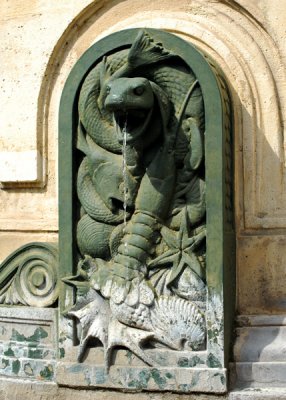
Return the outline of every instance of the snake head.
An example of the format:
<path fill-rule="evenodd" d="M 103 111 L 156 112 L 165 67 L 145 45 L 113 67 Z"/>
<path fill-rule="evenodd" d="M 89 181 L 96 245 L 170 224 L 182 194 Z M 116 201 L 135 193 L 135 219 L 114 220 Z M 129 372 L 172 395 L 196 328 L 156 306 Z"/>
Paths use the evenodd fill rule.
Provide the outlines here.
<path fill-rule="evenodd" d="M 107 86 L 106 91 L 107 94 L 104 103 L 105 109 L 113 114 L 114 125 L 119 143 L 123 143 L 124 132 L 126 132 L 126 144 L 135 144 L 139 140 L 146 136 L 147 129 L 151 120 L 154 104 L 154 96 L 153 89 L 148 79 L 140 77 L 134 78 L 120 78 L 110 81 Z"/>

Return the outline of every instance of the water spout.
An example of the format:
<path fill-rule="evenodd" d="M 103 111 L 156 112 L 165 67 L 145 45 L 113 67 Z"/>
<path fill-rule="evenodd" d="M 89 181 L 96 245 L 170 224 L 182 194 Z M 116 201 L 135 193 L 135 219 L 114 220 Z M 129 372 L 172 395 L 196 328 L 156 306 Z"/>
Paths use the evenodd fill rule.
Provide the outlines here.
<path fill-rule="evenodd" d="M 124 220 L 123 231 L 123 235 L 124 237 L 126 233 L 127 221 L 127 198 L 128 194 L 127 175 L 127 153 L 126 155 L 127 147 L 127 117 L 126 115 L 126 120 L 124 126 L 122 130 L 123 139 L 122 152 L 123 161 L 122 163 L 123 183 L 123 200 Z M 125 251 L 127 250 L 127 243 L 124 239 L 124 243 Z"/>

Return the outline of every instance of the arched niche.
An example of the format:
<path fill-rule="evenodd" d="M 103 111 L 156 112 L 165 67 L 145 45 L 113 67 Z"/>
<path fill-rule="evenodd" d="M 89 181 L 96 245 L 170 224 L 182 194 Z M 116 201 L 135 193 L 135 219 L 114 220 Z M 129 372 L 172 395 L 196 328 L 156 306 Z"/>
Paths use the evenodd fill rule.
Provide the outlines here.
<path fill-rule="evenodd" d="M 160 123 L 158 141 L 147 146 L 149 159 L 153 160 L 160 151 L 164 153 L 165 137 L 163 131 L 170 132 L 171 121 L 165 122 L 173 112 L 178 123 L 192 124 L 196 120 L 196 127 L 183 128 L 190 131 L 188 149 L 182 150 L 183 159 L 175 162 L 173 193 L 168 201 L 168 191 L 161 193 L 152 179 L 151 169 L 152 161 L 142 161 L 143 173 L 134 192 L 135 200 L 127 220 L 132 233 L 133 226 L 145 223 L 160 235 L 159 242 L 162 248 L 156 247 L 155 251 L 159 264 L 168 251 L 173 254 L 179 249 L 181 270 L 186 271 L 187 261 L 181 262 L 185 249 L 191 250 L 186 243 L 197 236 L 205 237 L 205 253 L 202 249 L 200 254 L 190 251 L 194 263 L 191 269 L 204 268 L 203 276 L 197 269 L 193 276 L 201 278 L 203 298 L 190 300 L 192 291 L 191 286 L 183 293 L 169 283 L 160 294 L 149 276 L 155 262 L 153 256 L 146 256 L 142 263 L 148 267 L 140 276 L 140 286 L 147 282 L 155 294 L 145 301 L 127 306 L 137 310 L 140 304 L 147 310 L 152 327 L 145 325 L 139 327 L 136 321 L 126 322 L 126 312 L 118 310 L 133 290 L 137 278 L 127 279 L 122 272 L 118 281 L 116 266 L 120 264 L 118 257 L 124 262 L 125 250 L 119 251 L 124 239 L 124 231 L 119 238 L 115 253 L 100 257 L 80 244 L 79 234 L 80 208 L 90 217 L 87 207 L 81 199 L 81 185 L 76 194 L 76 183 L 84 157 L 96 159 L 86 150 L 88 132 L 90 125 L 83 123 L 79 103 L 93 101 L 83 94 L 87 80 L 102 79 L 99 91 L 95 98 L 97 102 L 107 83 L 112 94 L 123 87 L 129 78 L 145 77 L 150 64 L 131 71 L 118 72 L 127 55 L 123 56 L 117 67 L 112 65 L 112 56 L 123 51 L 130 52 L 138 37 L 139 29 L 130 29 L 117 32 L 99 41 L 86 51 L 73 68 L 66 82 L 61 99 L 59 118 L 59 205 L 60 227 L 59 249 L 60 257 L 60 274 L 63 280 L 60 305 L 62 312 L 60 319 L 60 351 L 61 359 L 58 365 L 58 384 L 78 385 L 77 374 L 84 372 L 85 378 L 80 385 L 84 386 L 150 390 L 163 390 L 187 392 L 225 392 L 227 388 L 227 370 L 235 292 L 234 287 L 235 274 L 234 233 L 232 210 L 232 161 L 231 106 L 227 88 L 223 77 L 214 65 L 192 45 L 169 33 L 153 29 L 145 29 L 145 37 L 153 39 L 146 45 L 160 52 L 160 69 L 171 66 L 175 78 L 169 81 L 176 86 L 176 69 L 184 71 L 186 83 L 180 107 L 175 106 L 171 88 L 165 97 L 158 82 L 152 82 L 153 100 L 157 108 L 156 114 L 151 114 L 151 121 L 160 113 Z M 202 153 L 197 164 L 192 157 L 189 181 L 183 184 L 192 188 L 191 180 L 196 177 L 202 181 L 199 197 L 204 209 L 191 227 L 189 222 L 192 216 L 180 219 L 180 226 L 173 227 L 169 219 L 160 212 L 167 201 L 173 204 L 181 168 L 186 156 L 191 156 L 196 139 L 199 144 L 195 149 Z M 166 198 L 156 209 L 153 201 L 141 202 L 142 181 L 151 180 L 148 194 L 154 188 Z M 172 347 L 170 330 L 183 326 L 181 349 Z M 192 114 L 192 102 L 199 95 L 202 101 L 203 117 Z M 166 151 L 166 164 L 161 155 L 155 169 L 155 180 L 163 178 L 156 175 L 161 169 L 165 172 L 170 151 Z M 112 187 L 109 182 L 117 173 L 113 167 L 100 183 Z M 125 278 L 130 284 L 122 299 L 117 300 Z M 166 261 L 166 270 L 171 271 L 175 264 L 172 257 Z M 192 328 L 200 330 L 200 339 L 196 346 Z M 111 102 L 107 106 L 115 113 L 120 109 Z M 112 156 L 116 166 L 120 152 L 116 150 Z M 141 155 L 145 152 L 144 142 L 136 149 Z M 106 282 L 110 282 L 109 276 L 115 276 L 110 284 L 114 290 L 108 290 Z M 81 354 L 80 360 L 76 361 L 77 346 Z M 166 313 L 160 320 L 164 301 Z M 180 211 L 188 209 L 186 199 Z M 105 338 L 98 331 L 104 326 Z M 175 57 L 167 58 L 166 52 L 172 53 Z M 179 73 L 179 84 L 183 88 L 182 78 Z M 188 350 L 184 343 L 192 340 Z M 96 313 L 96 309 L 104 314 L 104 318 Z M 156 203 L 158 196 L 150 194 Z M 80 324 L 83 332 L 80 339 L 79 331 Z M 113 221 L 111 225 L 116 229 L 118 224 Z M 104 94 L 106 108 L 108 93 Z M 170 102 L 170 108 L 161 105 Z M 133 106 L 127 110 L 132 114 Z M 183 275 L 179 271 L 176 279 Z M 88 300 L 92 291 L 92 301 Z"/>

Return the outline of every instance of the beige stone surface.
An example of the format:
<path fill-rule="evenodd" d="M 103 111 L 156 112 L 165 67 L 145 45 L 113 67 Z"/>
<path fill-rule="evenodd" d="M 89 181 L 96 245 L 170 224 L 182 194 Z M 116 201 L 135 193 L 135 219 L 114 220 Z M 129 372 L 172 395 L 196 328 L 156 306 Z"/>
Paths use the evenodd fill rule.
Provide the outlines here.
<path fill-rule="evenodd" d="M 286 313 L 286 278 L 285 274 L 286 256 L 286 240 L 285 235 L 263 235 L 259 236 L 243 236 L 238 238 L 237 284 L 238 300 L 238 312 L 241 314 L 247 314 Z"/>
<path fill-rule="evenodd" d="M 165 400 L 222 400 L 228 397 L 222 396 L 199 394 L 181 395 L 173 393 L 152 393 L 148 392 L 142 393 L 138 392 L 128 393 L 124 393 L 116 391 L 88 390 L 80 390 L 64 388 L 60 388 L 53 384 L 48 384 L 34 383 L 30 381 L 16 381 L 5 379 L 0 380 L 0 400 L 32 400 L 66 400 L 64 399 L 73 400 L 160 400 L 163 398 Z"/>
<path fill-rule="evenodd" d="M 15 250 L 23 245 L 27 243 L 34 242 L 51 242 L 58 243 L 58 232 L 24 232 L 18 231 L 14 232 L 4 231 L 0 233 L 0 263 Z"/>
<path fill-rule="evenodd" d="M 174 393 L 151 393 L 146 392 L 122 393 L 117 391 L 85 390 L 80 390 L 65 388 L 58 388 L 55 384 L 41 383 L 37 383 L 27 380 L 23 381 L 19 380 L 18 381 L 0 378 L 0 400 L 52 400 L 115 400 L 202 400 L 246 400 L 250 399 L 261 400 L 278 400 L 286 399 L 286 394 L 285 390 L 273 389 L 257 389 L 236 391 L 232 391 L 227 395 L 218 395 L 196 394 L 182 395 Z"/>

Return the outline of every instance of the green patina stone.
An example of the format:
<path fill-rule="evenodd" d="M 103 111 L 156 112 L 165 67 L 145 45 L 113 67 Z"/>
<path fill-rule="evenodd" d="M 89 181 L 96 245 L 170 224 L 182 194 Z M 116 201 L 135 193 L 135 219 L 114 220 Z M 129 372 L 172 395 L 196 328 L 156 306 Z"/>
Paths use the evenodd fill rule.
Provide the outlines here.
<path fill-rule="evenodd" d="M 184 368 L 184 367 L 188 367 L 189 365 L 189 359 L 186 357 L 183 357 L 179 358 L 178 362 L 178 366 Z"/>
<path fill-rule="evenodd" d="M 17 375 L 19 373 L 21 365 L 19 360 L 15 360 L 13 361 L 12 362 L 12 372 Z"/>
<path fill-rule="evenodd" d="M 5 356 L 14 357 L 15 355 L 14 351 L 10 348 L 8 348 L 5 352 L 4 350 L 4 354 Z"/>
<path fill-rule="evenodd" d="M 34 332 L 34 334 L 30 336 L 26 337 L 26 336 L 20 333 L 15 329 L 13 327 L 12 332 L 11 339 L 12 341 L 21 342 L 28 342 L 37 343 L 41 341 L 41 339 L 47 338 L 48 337 L 48 333 L 41 327 L 38 327 Z"/>
<path fill-rule="evenodd" d="M 60 347 L 59 350 L 59 354 L 60 358 L 64 358 L 65 356 L 65 349 L 62 347 Z"/>
<path fill-rule="evenodd" d="M 196 356 L 188 358 L 189 357 L 183 357 L 179 358 L 178 362 L 178 366 L 183 368 L 186 367 L 194 367 L 198 364 L 204 364 L 204 362 L 200 357 Z"/>
<path fill-rule="evenodd" d="M 213 368 L 220 368 L 222 367 L 221 363 L 216 356 L 215 356 L 211 353 L 208 355 L 207 362 L 208 367 Z"/>
<path fill-rule="evenodd" d="M 106 375 L 105 371 L 102 369 L 96 369 L 95 376 L 96 382 L 97 384 L 101 384 L 105 383 L 107 378 Z"/>
<path fill-rule="evenodd" d="M 163 389 L 165 386 L 167 381 L 165 377 L 163 377 L 158 369 L 152 369 L 151 372 L 151 376 L 154 380 L 160 389 Z"/>
<path fill-rule="evenodd" d="M 40 359 L 44 358 L 43 351 L 43 349 L 33 349 L 29 348 L 28 351 L 28 356 L 29 358 Z"/>
<path fill-rule="evenodd" d="M 10 365 L 10 360 L 2 358 L 1 361 L 1 367 L 0 367 L 1 369 L 5 369 L 6 367 Z"/>
<path fill-rule="evenodd" d="M 52 366 L 53 365 L 47 365 L 49 366 L 45 366 L 43 370 L 40 371 L 40 375 L 43 379 L 51 381 L 53 379 L 54 375 L 54 370 Z"/>

